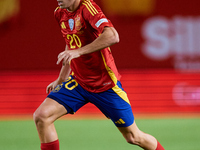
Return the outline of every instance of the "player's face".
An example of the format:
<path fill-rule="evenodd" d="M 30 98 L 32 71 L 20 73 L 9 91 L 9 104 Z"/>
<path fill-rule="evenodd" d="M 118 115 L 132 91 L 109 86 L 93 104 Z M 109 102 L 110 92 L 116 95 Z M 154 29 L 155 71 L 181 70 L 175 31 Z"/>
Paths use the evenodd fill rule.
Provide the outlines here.
<path fill-rule="evenodd" d="M 57 0 L 59 7 L 63 9 L 67 9 L 73 6 L 75 2 L 76 1 L 78 0 Z"/>

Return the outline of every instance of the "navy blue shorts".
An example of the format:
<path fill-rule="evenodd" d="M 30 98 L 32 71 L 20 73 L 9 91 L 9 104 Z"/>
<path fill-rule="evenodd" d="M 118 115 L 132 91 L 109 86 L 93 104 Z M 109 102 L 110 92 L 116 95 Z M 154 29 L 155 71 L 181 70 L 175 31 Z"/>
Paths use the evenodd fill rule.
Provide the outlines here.
<path fill-rule="evenodd" d="M 76 81 L 72 76 L 70 76 L 67 81 L 62 83 L 62 84 L 57 86 L 47 97 L 48 97 L 56 101 L 62 105 L 66 108 L 67 112 L 72 114 L 79 110 L 80 108 L 89 102 L 95 105 L 104 115 L 112 120 L 117 127 L 127 127 L 134 123 L 134 118 L 130 104 L 126 92 L 122 89 L 121 84 L 118 80 L 117 85 L 110 89 L 104 92 L 99 93 L 95 93 L 89 92 L 82 88 Z"/>

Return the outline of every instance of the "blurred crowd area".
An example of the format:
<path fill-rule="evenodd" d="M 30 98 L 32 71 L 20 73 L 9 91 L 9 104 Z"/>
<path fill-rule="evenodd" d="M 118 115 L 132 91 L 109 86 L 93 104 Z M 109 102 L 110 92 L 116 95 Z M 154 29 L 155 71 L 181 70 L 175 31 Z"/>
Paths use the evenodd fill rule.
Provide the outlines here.
<path fill-rule="evenodd" d="M 160 69 L 174 69 L 179 71 L 188 70 L 192 70 L 199 71 L 200 67 L 200 45 L 199 41 L 200 37 L 200 27 L 199 7 L 200 1 L 196 0 L 125 0 L 94 0 L 102 9 L 106 16 L 110 19 L 120 35 L 120 43 L 111 47 L 112 52 L 115 58 L 118 68 L 123 69 L 152 69 L 156 68 Z M 0 60 L 5 63 L 0 63 L 0 70 L 24 70 L 31 69 L 35 70 L 42 69 L 60 69 L 56 64 L 55 66 L 56 56 L 64 49 L 65 44 L 60 32 L 59 27 L 52 14 L 57 6 L 57 0 L 47 1 L 31 1 L 31 2 L 24 0 L 0 0 L 0 47 L 1 51 Z"/>

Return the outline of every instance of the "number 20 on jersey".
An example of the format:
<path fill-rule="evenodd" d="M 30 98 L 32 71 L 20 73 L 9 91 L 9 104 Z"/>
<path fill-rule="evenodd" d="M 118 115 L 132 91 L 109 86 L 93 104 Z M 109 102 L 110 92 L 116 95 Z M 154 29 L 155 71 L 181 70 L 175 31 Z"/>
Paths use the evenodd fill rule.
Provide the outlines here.
<path fill-rule="evenodd" d="M 80 48 L 82 45 L 80 38 L 75 34 L 70 35 L 69 33 L 67 36 L 67 38 L 69 41 L 70 47 L 71 49 Z"/>

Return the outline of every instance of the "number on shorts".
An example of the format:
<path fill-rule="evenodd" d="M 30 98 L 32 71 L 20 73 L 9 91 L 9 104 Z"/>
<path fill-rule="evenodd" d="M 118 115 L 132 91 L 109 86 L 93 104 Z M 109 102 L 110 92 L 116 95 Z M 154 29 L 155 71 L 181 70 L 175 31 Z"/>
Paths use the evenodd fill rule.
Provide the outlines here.
<path fill-rule="evenodd" d="M 77 84 L 76 80 L 72 79 L 72 80 L 68 82 L 65 84 L 65 88 L 69 90 L 73 90 L 74 88 L 78 86 L 78 82 Z M 73 83 L 73 85 L 71 87 L 70 84 Z"/>

